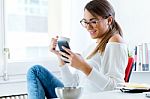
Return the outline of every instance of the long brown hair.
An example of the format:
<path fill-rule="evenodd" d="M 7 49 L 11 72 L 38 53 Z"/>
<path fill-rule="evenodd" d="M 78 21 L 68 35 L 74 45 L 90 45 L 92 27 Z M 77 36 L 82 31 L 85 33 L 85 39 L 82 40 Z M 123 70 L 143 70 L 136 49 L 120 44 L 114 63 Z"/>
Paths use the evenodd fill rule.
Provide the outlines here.
<path fill-rule="evenodd" d="M 93 51 L 87 58 L 88 59 L 90 58 L 98 52 L 100 52 L 102 54 L 104 52 L 106 45 L 111 37 L 115 34 L 120 34 L 122 37 L 122 31 L 119 25 L 115 20 L 115 12 L 111 4 L 106 0 L 93 0 L 88 3 L 86 5 L 84 9 L 88 10 L 93 16 L 100 16 L 106 19 L 111 16 L 112 16 L 112 20 L 113 18 L 112 22 L 109 27 L 109 31 L 107 33 L 106 32 L 102 38 L 102 40 L 101 40 Z"/>

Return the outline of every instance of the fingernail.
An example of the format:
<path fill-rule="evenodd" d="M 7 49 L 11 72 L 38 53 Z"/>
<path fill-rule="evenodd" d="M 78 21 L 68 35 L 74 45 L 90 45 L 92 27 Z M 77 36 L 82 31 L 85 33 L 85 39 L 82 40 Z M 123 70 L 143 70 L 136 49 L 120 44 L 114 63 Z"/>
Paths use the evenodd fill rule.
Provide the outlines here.
<path fill-rule="evenodd" d="M 66 49 L 64 48 L 66 47 L 62 46 L 63 49 Z"/>

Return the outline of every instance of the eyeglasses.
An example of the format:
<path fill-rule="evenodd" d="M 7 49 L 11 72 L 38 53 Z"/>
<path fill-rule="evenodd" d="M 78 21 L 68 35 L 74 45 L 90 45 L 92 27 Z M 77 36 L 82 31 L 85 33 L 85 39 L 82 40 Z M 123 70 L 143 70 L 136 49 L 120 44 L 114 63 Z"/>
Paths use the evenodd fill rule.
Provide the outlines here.
<path fill-rule="evenodd" d="M 83 27 L 87 28 L 88 25 L 90 25 L 94 27 L 98 26 L 96 25 L 102 20 L 95 19 L 91 19 L 89 22 L 84 19 L 83 18 L 80 22 Z"/>

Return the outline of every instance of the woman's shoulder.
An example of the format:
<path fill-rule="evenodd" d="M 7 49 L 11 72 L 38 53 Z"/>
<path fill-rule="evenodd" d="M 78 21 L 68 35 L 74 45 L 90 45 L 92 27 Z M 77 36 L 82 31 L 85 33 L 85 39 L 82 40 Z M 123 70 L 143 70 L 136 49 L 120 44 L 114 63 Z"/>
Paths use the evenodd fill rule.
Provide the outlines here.
<path fill-rule="evenodd" d="M 118 34 L 114 34 L 109 40 L 108 42 L 114 42 L 121 43 L 125 43 L 124 39 Z"/>
<path fill-rule="evenodd" d="M 127 49 L 127 44 L 123 38 L 118 34 L 114 34 L 109 40 L 106 46 L 106 49 L 112 48 L 110 49 L 114 48 L 112 49 L 117 49 L 122 48 Z"/>

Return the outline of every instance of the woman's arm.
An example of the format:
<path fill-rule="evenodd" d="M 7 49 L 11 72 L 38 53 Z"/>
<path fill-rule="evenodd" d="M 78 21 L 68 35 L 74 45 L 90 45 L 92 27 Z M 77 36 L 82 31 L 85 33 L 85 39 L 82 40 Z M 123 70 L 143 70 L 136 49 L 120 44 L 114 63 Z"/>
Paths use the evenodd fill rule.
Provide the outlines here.
<path fill-rule="evenodd" d="M 128 57 L 126 44 L 120 43 L 111 42 L 107 44 L 105 51 L 102 58 L 101 65 L 101 69 L 100 71 L 93 67 L 91 72 L 90 73 L 87 77 L 87 79 L 88 79 L 93 82 L 93 85 L 97 87 L 100 90 L 112 90 L 116 87 L 117 83 L 121 83 L 124 82 L 124 76 L 125 68 L 127 64 Z M 92 66 L 92 63 L 91 64 Z"/>

